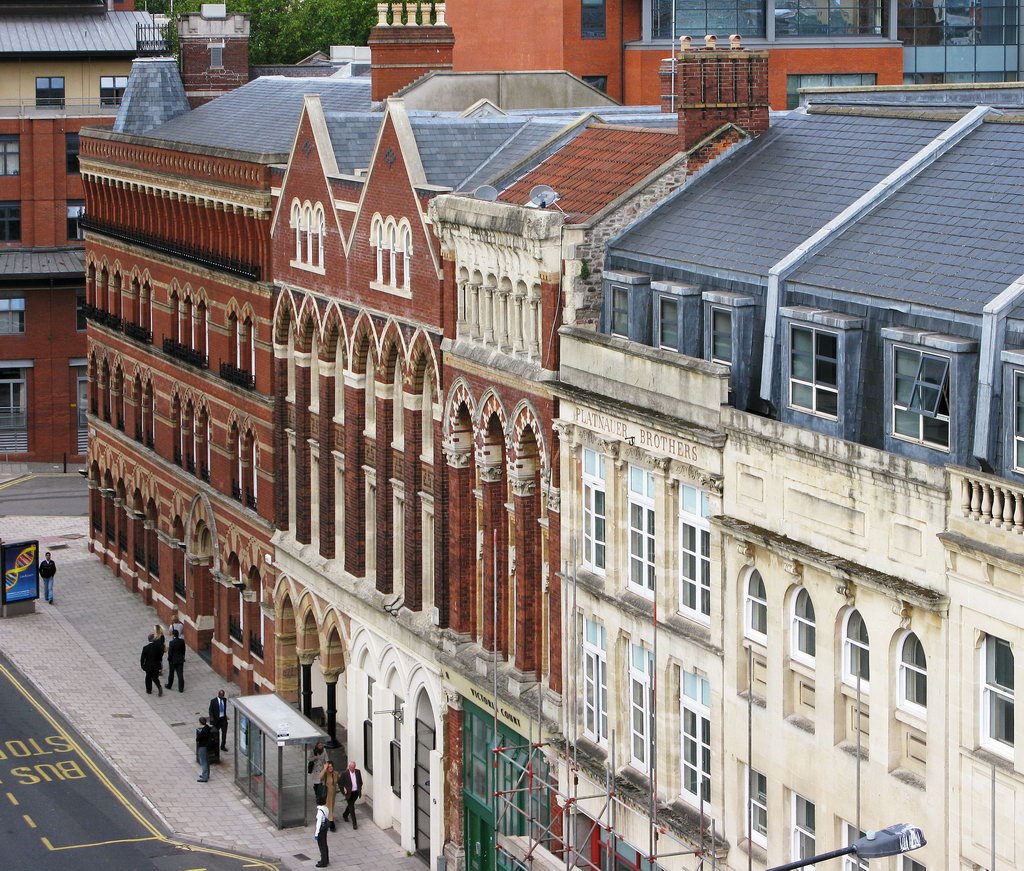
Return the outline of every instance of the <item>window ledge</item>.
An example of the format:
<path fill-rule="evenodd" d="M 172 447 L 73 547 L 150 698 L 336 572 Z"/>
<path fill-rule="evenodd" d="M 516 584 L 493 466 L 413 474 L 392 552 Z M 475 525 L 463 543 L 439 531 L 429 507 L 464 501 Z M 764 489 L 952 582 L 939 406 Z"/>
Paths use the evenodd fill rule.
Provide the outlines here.
<path fill-rule="evenodd" d="M 912 771 L 902 767 L 894 769 L 890 772 L 896 779 L 905 784 L 920 791 L 926 790 L 926 782 L 924 778 Z"/>
<path fill-rule="evenodd" d="M 994 748 L 990 745 L 982 745 L 972 751 L 968 750 L 964 751 L 979 760 L 1003 770 L 1008 773 L 1015 774 L 1014 762 L 1012 749 L 1003 750 Z"/>
<path fill-rule="evenodd" d="M 321 266 L 316 266 L 303 261 L 291 260 L 289 264 L 292 268 L 320 275 L 325 275 L 325 268 Z"/>
<path fill-rule="evenodd" d="M 744 650 L 751 650 L 762 657 L 767 658 L 767 638 L 765 635 L 763 639 L 753 638 L 746 634 L 743 639 L 742 646 Z"/>
<path fill-rule="evenodd" d="M 858 756 L 858 748 L 855 741 L 842 741 L 837 746 L 844 752 L 855 758 Z M 869 761 L 870 757 L 866 742 L 862 742 L 859 755 L 862 760 Z"/>
<path fill-rule="evenodd" d="M 374 281 L 370 281 L 370 289 L 376 291 L 408 299 L 412 298 L 412 293 L 411 288 L 399 287 Z"/>
<path fill-rule="evenodd" d="M 811 680 L 816 680 L 816 669 L 813 662 L 809 663 L 796 657 L 791 655 L 789 664 L 792 671 L 801 676 Z"/>
<path fill-rule="evenodd" d="M 855 701 L 857 697 L 856 684 L 850 683 L 848 678 L 844 677 L 840 684 L 840 692 L 845 696 Z M 861 682 L 860 698 L 862 702 L 866 702 L 870 701 L 869 682 Z"/>
<path fill-rule="evenodd" d="M 792 714 L 786 717 L 786 722 L 798 729 L 811 735 L 815 734 L 815 725 L 810 719 L 798 714 Z"/>
<path fill-rule="evenodd" d="M 904 707 L 896 706 L 893 711 L 894 718 L 900 722 L 919 731 L 926 733 L 927 729 L 926 712 L 917 712 Z"/>

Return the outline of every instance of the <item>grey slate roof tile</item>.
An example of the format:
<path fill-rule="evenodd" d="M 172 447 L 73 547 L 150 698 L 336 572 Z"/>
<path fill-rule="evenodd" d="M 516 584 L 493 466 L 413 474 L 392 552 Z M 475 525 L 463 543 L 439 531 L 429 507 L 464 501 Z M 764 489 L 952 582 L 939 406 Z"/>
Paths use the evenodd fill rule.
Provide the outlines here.
<path fill-rule="evenodd" d="M 165 141 L 260 154 L 286 153 L 292 145 L 305 94 L 319 94 L 325 112 L 353 112 L 368 111 L 370 107 L 370 84 L 367 78 L 305 78 L 264 77 L 255 80 L 212 101 L 147 132 L 147 136 Z"/>
<path fill-rule="evenodd" d="M 848 290 L 861 285 L 871 293 L 925 306 L 939 302 L 962 313 L 979 313 L 985 304 L 1024 274 L 1024 161 L 1002 159 L 1007 155 L 1019 155 L 1024 147 L 1024 130 L 1018 125 L 986 123 L 826 247 L 791 277 L 800 284 Z M 994 177 L 977 171 L 998 162 L 1002 167 Z M 969 215 L 969 227 L 959 226 L 957 221 Z"/>
<path fill-rule="evenodd" d="M 641 260 L 666 262 L 686 269 L 712 268 L 765 277 L 769 268 L 950 125 L 946 122 L 795 113 L 775 119 L 768 133 L 716 167 L 675 198 L 669 201 L 615 243 L 612 250 Z"/>
<path fill-rule="evenodd" d="M 356 170 L 368 167 L 379 130 L 384 117 L 382 113 L 324 113 L 339 170 L 343 174 L 352 175 Z"/>

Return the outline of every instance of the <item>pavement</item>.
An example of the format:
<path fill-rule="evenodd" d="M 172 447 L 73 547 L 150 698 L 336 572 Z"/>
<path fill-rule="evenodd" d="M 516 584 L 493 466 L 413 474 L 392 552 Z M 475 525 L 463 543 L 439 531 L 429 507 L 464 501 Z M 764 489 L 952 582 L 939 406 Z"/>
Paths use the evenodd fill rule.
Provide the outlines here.
<path fill-rule="evenodd" d="M 233 783 L 233 759 L 230 751 L 212 769 L 209 783 L 198 783 L 194 749 L 195 726 L 219 688 L 237 696 L 238 688 L 224 680 L 190 649 L 185 664 L 185 693 L 165 690 L 163 696 L 146 694 L 138 663 L 140 650 L 157 619 L 155 610 L 147 606 L 88 551 L 86 516 L 0 516 L 0 537 L 7 540 L 39 539 L 41 551 L 52 550 L 57 570 L 53 607 L 40 598 L 34 614 L 0 620 L 0 648 L 36 689 L 75 725 L 96 752 L 102 755 L 176 837 L 246 853 L 277 863 L 284 869 L 311 868 L 319 857 L 310 826 L 278 830 Z M 354 831 L 338 818 L 338 831 L 329 836 L 333 865 L 351 871 L 388 869 L 422 871 L 423 861 L 404 852 L 391 832 L 382 831 L 373 824 L 369 804 L 360 801 L 360 828 Z M 13 495 L 9 489 L 0 492 L 0 515 L 5 501 Z"/>

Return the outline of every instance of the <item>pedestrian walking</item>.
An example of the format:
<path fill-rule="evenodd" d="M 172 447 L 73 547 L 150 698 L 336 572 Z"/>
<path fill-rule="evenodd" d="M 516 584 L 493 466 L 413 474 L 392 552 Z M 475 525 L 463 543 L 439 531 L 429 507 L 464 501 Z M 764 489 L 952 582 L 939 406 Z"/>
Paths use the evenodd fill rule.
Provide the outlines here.
<path fill-rule="evenodd" d="M 225 691 L 221 689 L 216 697 L 210 701 L 209 710 L 210 723 L 213 728 L 219 730 L 221 739 L 220 745 L 220 749 L 225 751 L 228 749 L 226 745 L 228 727 L 227 700 L 225 695 Z"/>
<path fill-rule="evenodd" d="M 163 628 L 160 624 L 154 624 L 153 639 L 159 644 L 161 651 L 161 657 L 166 653 L 166 639 Z"/>
<path fill-rule="evenodd" d="M 178 678 L 178 686 L 179 692 L 183 692 L 184 686 L 183 672 L 186 650 L 186 644 L 176 629 L 171 630 L 172 637 L 169 644 L 167 657 L 168 665 L 168 676 L 166 688 L 171 689 L 176 673 Z"/>
<path fill-rule="evenodd" d="M 325 805 L 319 804 L 316 809 L 316 814 L 314 836 L 319 848 L 320 854 L 320 861 L 313 867 L 322 868 L 329 866 L 329 850 L 327 840 L 327 833 L 329 828 L 328 821 L 328 811 Z"/>
<path fill-rule="evenodd" d="M 177 611 L 172 614 L 168 627 L 169 632 L 177 631 L 180 637 L 184 640 L 184 626 Z"/>
<path fill-rule="evenodd" d="M 52 605 L 54 604 L 54 577 L 56 573 L 56 566 L 51 557 L 51 552 L 47 551 L 45 555 L 45 559 L 40 563 L 38 568 L 39 576 L 44 580 L 44 596 L 46 601 Z"/>
<path fill-rule="evenodd" d="M 361 772 L 357 767 L 355 761 L 350 761 L 346 770 L 341 776 L 340 781 L 341 789 L 346 799 L 346 809 L 343 815 L 343 819 L 347 820 L 351 819 L 353 829 L 358 829 L 355 810 L 355 802 L 360 797 L 362 789 L 362 777 Z"/>
<path fill-rule="evenodd" d="M 207 717 L 199 717 L 199 727 L 196 731 L 196 759 L 201 768 L 200 775 L 196 782 L 208 782 L 210 773 L 209 752 L 209 745 L 213 732 L 207 721 Z"/>
<path fill-rule="evenodd" d="M 313 749 L 311 758 L 308 765 L 307 772 L 312 775 L 314 784 L 319 781 L 326 762 L 328 758 L 323 740 L 318 740 Z"/>
<path fill-rule="evenodd" d="M 154 636 L 150 633 L 148 643 L 143 647 L 140 659 L 140 665 L 145 674 L 145 684 L 147 694 L 151 694 L 154 683 L 158 691 L 158 695 L 162 696 L 163 690 L 160 675 L 162 664 L 163 653 L 159 642 L 155 641 Z"/>
<path fill-rule="evenodd" d="M 325 797 L 323 803 L 328 809 L 329 830 L 336 831 L 334 817 L 334 809 L 336 796 L 339 786 L 340 777 L 334 766 L 333 762 L 328 758 L 320 775 L 319 782 L 323 785 Z"/>

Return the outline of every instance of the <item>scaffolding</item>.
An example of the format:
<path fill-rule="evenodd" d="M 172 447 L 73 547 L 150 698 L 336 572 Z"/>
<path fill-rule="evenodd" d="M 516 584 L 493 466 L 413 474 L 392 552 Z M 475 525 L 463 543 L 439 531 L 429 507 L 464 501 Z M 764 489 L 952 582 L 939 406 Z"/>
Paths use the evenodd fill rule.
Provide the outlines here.
<path fill-rule="evenodd" d="M 699 809 L 699 842 L 696 846 L 675 835 L 659 819 L 656 716 L 658 619 L 656 605 L 653 612 L 653 670 L 650 692 L 650 736 L 651 772 L 647 813 L 647 852 L 621 835 L 619 828 L 625 813 L 638 813 L 638 808 L 622 799 L 616 784 L 616 731 L 610 733 L 610 758 L 604 768 L 604 790 L 579 794 L 581 776 L 596 789 L 601 788 L 590 775 L 584 774 L 577 750 L 581 700 L 577 692 L 562 693 L 569 706 L 564 745 L 559 749 L 543 735 L 542 688 L 538 688 L 536 716 L 530 714 L 528 743 L 507 746 L 499 740 L 498 722 L 497 659 L 494 663 L 494 719 L 492 769 L 495 851 L 501 871 L 615 871 L 620 841 L 637 853 L 636 865 L 643 871 L 662 871 L 665 861 L 675 859 L 670 867 L 694 871 L 718 871 L 718 840 L 713 817 L 706 816 L 703 801 Z M 570 656 L 566 658 L 566 674 L 574 682 L 581 670 L 582 612 L 577 603 L 575 546 L 572 542 L 572 571 L 562 564 L 562 613 L 571 632 Z M 564 784 L 559 782 L 556 763 L 560 763 L 566 775 Z M 593 845 L 596 840 L 599 846 L 594 856 Z"/>

